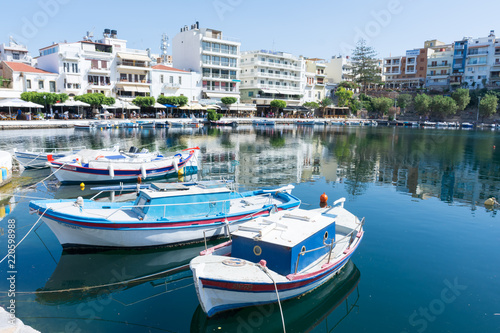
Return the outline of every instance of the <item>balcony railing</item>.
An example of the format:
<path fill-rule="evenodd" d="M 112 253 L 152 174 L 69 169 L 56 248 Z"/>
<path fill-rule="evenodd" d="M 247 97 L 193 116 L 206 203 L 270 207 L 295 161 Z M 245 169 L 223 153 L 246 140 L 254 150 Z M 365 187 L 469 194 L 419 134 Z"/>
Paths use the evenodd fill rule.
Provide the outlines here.
<path fill-rule="evenodd" d="M 229 50 L 223 50 L 220 48 L 207 47 L 203 47 L 202 49 L 203 51 L 216 53 L 225 54 L 234 55 L 238 55 L 238 53 L 237 51 Z"/>
<path fill-rule="evenodd" d="M 426 66 L 431 67 L 449 67 L 452 65 L 449 63 L 442 63 L 440 64 L 429 64 Z"/>
<path fill-rule="evenodd" d="M 471 51 L 473 52 L 469 51 L 468 54 L 470 56 L 480 55 L 484 55 L 488 54 L 488 51 L 487 50 L 483 51 L 479 51 L 477 52 Z"/>
<path fill-rule="evenodd" d="M 213 87 L 203 86 L 203 90 L 209 91 L 220 92 L 237 92 L 237 89 L 235 88 L 231 88 L 227 87 L 223 88 L 219 87 Z"/>

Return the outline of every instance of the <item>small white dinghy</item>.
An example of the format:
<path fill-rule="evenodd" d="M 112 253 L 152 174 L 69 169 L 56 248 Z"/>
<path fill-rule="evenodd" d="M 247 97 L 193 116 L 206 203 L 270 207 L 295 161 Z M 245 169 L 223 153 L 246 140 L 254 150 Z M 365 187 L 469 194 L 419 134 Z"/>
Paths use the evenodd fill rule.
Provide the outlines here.
<path fill-rule="evenodd" d="M 231 234 L 232 240 L 204 251 L 190 262 L 197 294 L 203 310 L 210 317 L 221 311 L 275 302 L 281 300 L 297 297 L 318 287 L 331 278 L 343 268 L 359 245 L 364 233 L 363 228 L 364 219 L 361 221 L 343 207 L 345 198 L 336 201 L 333 207 L 329 207 L 311 210 L 296 209 L 292 211 L 281 211 L 264 218 L 258 218 L 240 225 L 237 231 Z"/>

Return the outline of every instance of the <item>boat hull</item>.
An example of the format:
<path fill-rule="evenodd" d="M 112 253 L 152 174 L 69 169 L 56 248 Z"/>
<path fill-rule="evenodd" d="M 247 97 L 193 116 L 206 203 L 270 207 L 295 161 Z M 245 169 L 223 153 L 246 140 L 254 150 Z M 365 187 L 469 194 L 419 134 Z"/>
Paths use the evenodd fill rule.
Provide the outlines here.
<path fill-rule="evenodd" d="M 196 291 L 202 307 L 205 313 L 210 317 L 220 312 L 251 306 L 253 306 L 278 302 L 275 286 L 269 278 L 269 283 L 253 283 L 246 281 L 231 280 L 221 281 L 212 280 L 200 277 L 200 268 L 193 264 L 194 258 L 190 265 L 195 283 Z M 339 260 L 333 263 L 326 269 L 321 270 L 309 277 L 302 279 L 285 282 L 280 282 L 276 284 L 279 295 L 280 301 L 298 297 L 315 289 L 322 285 L 335 276 L 346 265 L 359 244 L 360 238 L 350 251 Z"/>
<path fill-rule="evenodd" d="M 149 162 L 139 163 L 128 169 L 120 169 L 117 165 L 113 165 L 115 169 L 111 172 L 107 166 L 104 168 L 96 168 L 86 167 L 76 163 L 65 163 L 61 161 L 52 161 L 50 165 L 51 170 L 59 181 L 66 184 L 77 183 L 111 183 L 135 181 L 140 177 L 149 180 L 163 178 L 171 176 L 177 176 L 177 171 L 173 164 L 162 165 L 155 168 L 146 168 L 145 173 L 146 177 L 141 169 L 142 165 L 147 165 Z M 184 174 L 192 174 L 198 172 L 197 162 L 194 153 L 190 153 L 185 159 L 178 163 L 178 169 L 184 168 Z"/>

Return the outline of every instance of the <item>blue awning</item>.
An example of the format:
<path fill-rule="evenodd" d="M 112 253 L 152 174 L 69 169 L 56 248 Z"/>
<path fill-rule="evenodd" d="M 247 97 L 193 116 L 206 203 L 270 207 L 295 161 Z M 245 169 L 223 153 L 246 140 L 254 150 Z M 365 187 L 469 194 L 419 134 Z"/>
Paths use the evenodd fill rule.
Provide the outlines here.
<path fill-rule="evenodd" d="M 163 104 L 164 106 L 169 107 L 176 108 L 177 106 L 176 105 L 168 104 Z"/>

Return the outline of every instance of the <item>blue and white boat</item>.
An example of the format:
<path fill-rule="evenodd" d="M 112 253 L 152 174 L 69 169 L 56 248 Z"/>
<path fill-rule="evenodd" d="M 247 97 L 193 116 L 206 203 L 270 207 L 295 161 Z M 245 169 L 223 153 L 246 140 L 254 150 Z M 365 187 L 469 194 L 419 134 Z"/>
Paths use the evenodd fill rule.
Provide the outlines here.
<path fill-rule="evenodd" d="M 136 123 L 139 128 L 153 128 L 155 127 L 155 123 L 154 121 L 138 120 Z"/>
<path fill-rule="evenodd" d="M 91 183 L 135 181 L 140 177 L 148 180 L 161 178 L 177 174 L 178 170 L 184 168 L 184 174 L 189 174 L 196 173 L 198 168 L 197 155 L 199 148 L 188 148 L 181 152 L 174 155 L 166 156 L 156 152 L 152 153 L 146 150 L 139 150 L 133 146 L 129 152 L 118 151 L 82 150 L 74 154 L 55 160 L 53 159 L 49 160 L 51 170 L 59 181 L 63 183 Z"/>
<path fill-rule="evenodd" d="M 332 120 L 328 123 L 330 123 L 330 125 L 335 126 L 341 126 L 345 125 L 345 121 L 341 120 Z"/>
<path fill-rule="evenodd" d="M 336 201 L 332 207 L 309 210 L 297 209 L 290 212 L 284 211 L 249 221 L 239 226 L 238 230 L 231 234 L 232 240 L 206 250 L 190 262 L 197 294 L 202 308 L 209 317 L 221 311 L 276 302 L 278 298 L 284 300 L 300 296 L 313 290 L 326 282 L 344 267 L 358 247 L 364 234 L 363 227 L 364 220 L 361 221 L 343 207 L 345 198 Z"/>
<path fill-rule="evenodd" d="M 23 167 L 27 168 L 46 168 L 50 166 L 47 163 L 49 159 L 58 159 L 78 152 L 85 148 L 85 145 L 80 147 L 53 148 L 32 148 L 28 150 L 19 151 L 16 149 L 14 149 L 14 154 L 16 159 Z"/>
<path fill-rule="evenodd" d="M 461 123 L 461 128 L 466 128 L 468 129 L 473 128 L 473 124 L 468 122 L 465 122 Z"/>
<path fill-rule="evenodd" d="M 254 119 L 252 122 L 253 125 L 258 126 L 275 126 L 276 122 L 274 120 L 266 119 Z"/>
<path fill-rule="evenodd" d="M 227 234 L 246 220 L 263 215 L 268 215 L 273 210 L 288 210 L 300 206 L 300 200 L 290 194 L 292 185 L 277 189 L 252 191 L 239 193 L 230 188 L 231 183 L 220 181 L 175 184 L 177 183 L 153 183 L 152 188 L 140 190 L 135 201 L 123 202 L 99 202 L 91 200 L 85 200 L 80 197 L 76 200 L 39 200 L 30 202 L 30 210 L 42 216 L 43 221 L 50 227 L 64 248 L 92 247 L 105 248 L 157 247 L 192 242 Z"/>
<path fill-rule="evenodd" d="M 88 121 L 90 122 L 76 123 L 74 125 L 74 129 L 84 129 L 88 130 L 96 128 L 96 126 L 94 122 L 92 122 Z"/>
<path fill-rule="evenodd" d="M 134 122 L 130 121 L 126 121 L 124 122 L 120 122 L 119 125 L 120 128 L 134 128 L 138 127 L 138 124 Z"/>
<path fill-rule="evenodd" d="M 300 119 L 296 121 L 295 124 L 301 126 L 301 125 L 312 126 L 315 124 L 315 120 L 304 120 Z"/>

